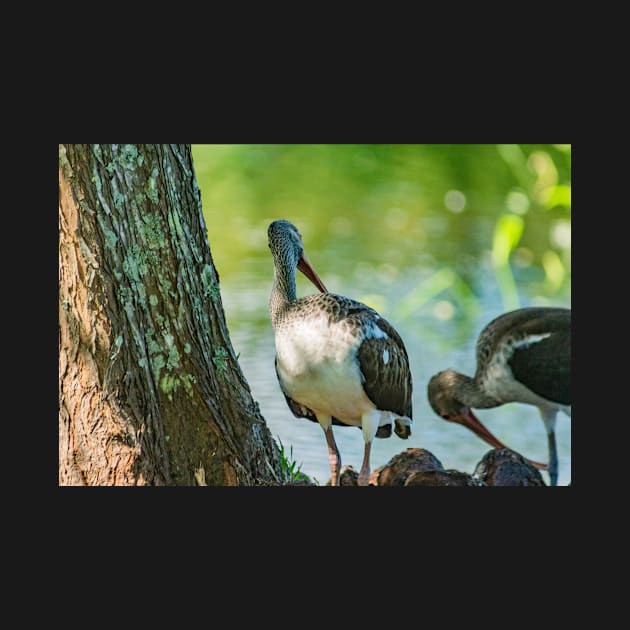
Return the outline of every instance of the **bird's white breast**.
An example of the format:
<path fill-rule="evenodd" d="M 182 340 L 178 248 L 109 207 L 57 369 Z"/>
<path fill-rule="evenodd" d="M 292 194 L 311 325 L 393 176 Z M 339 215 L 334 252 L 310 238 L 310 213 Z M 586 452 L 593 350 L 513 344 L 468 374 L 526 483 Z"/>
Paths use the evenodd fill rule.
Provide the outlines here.
<path fill-rule="evenodd" d="M 360 424 L 361 415 L 375 408 L 363 391 L 362 379 L 357 360 L 357 348 L 360 342 L 357 332 L 344 322 L 330 323 L 327 315 L 297 319 L 283 326 L 275 338 L 279 377 L 284 389 L 290 397 L 318 414 L 335 417 L 350 424 Z"/>

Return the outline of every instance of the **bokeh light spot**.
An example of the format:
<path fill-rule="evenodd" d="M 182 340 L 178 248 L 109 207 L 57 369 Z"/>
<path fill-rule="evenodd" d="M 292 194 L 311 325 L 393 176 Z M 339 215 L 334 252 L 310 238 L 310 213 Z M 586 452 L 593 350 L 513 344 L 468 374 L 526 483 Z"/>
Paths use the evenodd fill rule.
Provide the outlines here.
<path fill-rule="evenodd" d="M 563 220 L 558 220 L 553 223 L 550 228 L 550 241 L 556 246 L 561 249 L 571 249 L 571 225 L 569 221 Z"/>
<path fill-rule="evenodd" d="M 465 208 L 466 204 L 466 197 L 462 191 L 456 190 L 449 190 L 445 195 L 444 199 L 444 203 L 447 209 L 454 213 L 458 213 L 462 212 Z"/>
<path fill-rule="evenodd" d="M 508 193 L 506 200 L 506 207 L 512 212 L 521 215 L 525 214 L 529 211 L 530 202 L 527 195 L 520 191 L 515 190 Z"/>

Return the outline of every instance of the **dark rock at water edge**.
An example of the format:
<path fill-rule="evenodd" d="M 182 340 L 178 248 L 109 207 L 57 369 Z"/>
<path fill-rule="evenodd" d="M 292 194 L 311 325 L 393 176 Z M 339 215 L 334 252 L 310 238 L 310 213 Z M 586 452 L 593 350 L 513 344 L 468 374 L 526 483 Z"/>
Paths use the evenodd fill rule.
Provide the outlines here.
<path fill-rule="evenodd" d="M 301 478 L 303 479 L 293 480 L 282 485 L 291 486 L 317 486 L 314 482 L 307 478 Z"/>
<path fill-rule="evenodd" d="M 546 486 L 539 471 L 520 454 L 507 448 L 502 449 L 493 449 L 487 452 L 476 466 L 473 476 L 489 486 Z"/>
<path fill-rule="evenodd" d="M 341 468 L 340 475 L 339 486 L 358 486 L 358 473 L 352 466 L 346 465 Z M 326 484 L 328 486 L 332 485 L 330 478 Z"/>
<path fill-rule="evenodd" d="M 405 485 L 406 480 L 412 473 L 433 470 L 443 470 L 443 466 L 439 460 L 428 450 L 420 448 L 407 448 L 407 449 L 391 458 L 388 463 L 379 470 L 379 474 L 374 476 L 375 485 L 382 486 L 386 486 Z"/>
<path fill-rule="evenodd" d="M 455 470 L 428 470 L 414 472 L 408 477 L 404 484 L 406 486 L 485 486 L 485 483 L 469 474 Z"/>

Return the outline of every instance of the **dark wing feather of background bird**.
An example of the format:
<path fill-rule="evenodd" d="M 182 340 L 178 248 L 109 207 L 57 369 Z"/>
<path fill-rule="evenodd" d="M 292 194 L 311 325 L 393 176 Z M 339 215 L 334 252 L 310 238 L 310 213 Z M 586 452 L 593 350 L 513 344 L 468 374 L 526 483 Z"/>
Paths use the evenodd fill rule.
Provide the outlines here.
<path fill-rule="evenodd" d="M 571 342 L 570 313 L 559 311 L 556 317 L 546 318 L 544 325 L 536 318 L 524 326 L 523 331 L 527 334 L 543 334 L 547 332 L 551 333 L 549 337 L 525 347 L 517 348 L 508 362 L 515 377 L 535 393 L 549 400 L 565 405 L 571 405 L 571 381 L 570 377 L 571 363 Z M 548 366 L 547 370 L 534 369 L 541 365 Z M 554 374 L 556 378 L 550 378 L 548 374 Z"/>

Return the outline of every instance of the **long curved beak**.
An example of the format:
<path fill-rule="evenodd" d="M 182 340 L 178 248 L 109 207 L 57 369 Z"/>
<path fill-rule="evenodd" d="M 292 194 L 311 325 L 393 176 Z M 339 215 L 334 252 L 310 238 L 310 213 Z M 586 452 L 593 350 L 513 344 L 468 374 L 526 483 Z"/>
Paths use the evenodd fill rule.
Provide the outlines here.
<path fill-rule="evenodd" d="M 479 421 L 470 408 L 469 407 L 465 415 L 449 417 L 447 420 L 461 424 L 469 429 L 482 439 L 495 448 L 509 448 L 499 440 Z M 538 469 L 545 470 L 549 467 L 545 464 L 537 462 L 527 459 L 528 462 Z"/>
<path fill-rule="evenodd" d="M 322 281 L 311 265 L 307 258 L 305 254 L 303 253 L 298 262 L 297 268 L 322 292 L 326 294 L 327 290 Z"/>

